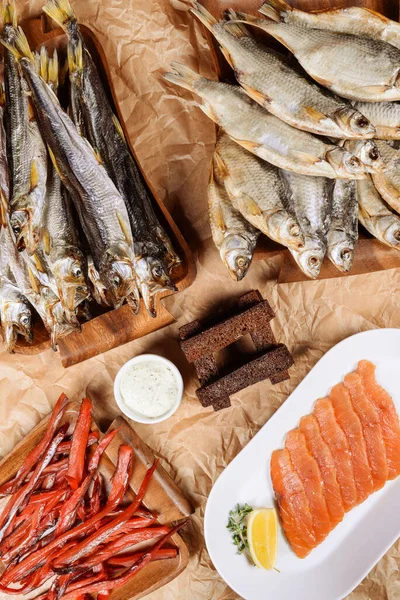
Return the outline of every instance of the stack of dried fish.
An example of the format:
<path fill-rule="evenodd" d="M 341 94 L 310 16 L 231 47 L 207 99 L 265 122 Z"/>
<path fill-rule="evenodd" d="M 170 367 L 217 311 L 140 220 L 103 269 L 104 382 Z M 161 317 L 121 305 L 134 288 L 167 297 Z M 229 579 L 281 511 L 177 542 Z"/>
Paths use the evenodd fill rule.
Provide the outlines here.
<path fill-rule="evenodd" d="M 68 0 L 50 0 L 44 9 L 68 34 L 68 59 L 70 84 L 69 117 L 58 101 L 58 58 L 55 50 L 51 59 L 44 48 L 34 56 L 22 31 L 17 25 L 14 7 L 9 1 L 4 10 L 2 42 L 5 47 L 4 62 L 5 97 L 1 106 L 0 153 L 1 229 L 0 240 L 0 318 L 7 347 L 12 352 L 19 334 L 32 341 L 32 306 L 42 319 L 55 349 L 60 337 L 80 328 L 80 318 L 90 318 L 88 303 L 90 299 L 115 308 L 127 301 L 137 313 L 141 295 L 150 314 L 155 317 L 155 295 L 161 291 L 177 289 L 171 279 L 171 272 L 180 262 L 168 236 L 155 215 L 149 191 L 125 141 L 121 126 L 113 112 L 95 65 L 85 45 L 76 19 Z"/>
<path fill-rule="evenodd" d="M 400 140 L 400 105 L 389 100 L 400 100 L 400 25 L 370 11 L 356 7 L 308 14 L 293 8 L 281 0 L 268 0 L 259 10 L 266 18 L 258 18 L 229 10 L 220 22 L 195 0 L 191 10 L 212 33 L 233 70 L 239 86 L 207 80 L 181 64 L 172 63 L 173 72 L 164 75 L 167 80 L 192 91 L 200 98 L 199 107 L 221 128 L 213 158 L 209 195 L 209 210 L 213 239 L 232 277 L 240 280 L 247 272 L 259 232 L 286 246 L 304 273 L 311 278 L 318 277 L 325 255 L 342 273 L 351 271 L 358 234 L 358 221 L 382 243 L 400 248 L 400 179 L 399 171 L 400 151 L 384 140 Z M 253 37 L 247 25 L 256 26 L 275 38 L 293 54 L 297 61 L 262 44 Z"/>

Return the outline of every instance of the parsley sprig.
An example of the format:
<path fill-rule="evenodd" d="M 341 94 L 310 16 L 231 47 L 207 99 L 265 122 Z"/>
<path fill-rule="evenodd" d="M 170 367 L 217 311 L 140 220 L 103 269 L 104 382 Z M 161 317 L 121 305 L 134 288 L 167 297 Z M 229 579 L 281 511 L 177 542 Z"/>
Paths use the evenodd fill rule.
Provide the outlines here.
<path fill-rule="evenodd" d="M 240 554 L 246 553 L 249 558 L 248 548 L 247 529 L 245 522 L 246 518 L 253 509 L 247 503 L 243 505 L 237 504 L 237 506 L 229 512 L 229 518 L 227 526 L 227 529 L 231 532 L 234 545 L 237 546 L 237 553 Z"/>

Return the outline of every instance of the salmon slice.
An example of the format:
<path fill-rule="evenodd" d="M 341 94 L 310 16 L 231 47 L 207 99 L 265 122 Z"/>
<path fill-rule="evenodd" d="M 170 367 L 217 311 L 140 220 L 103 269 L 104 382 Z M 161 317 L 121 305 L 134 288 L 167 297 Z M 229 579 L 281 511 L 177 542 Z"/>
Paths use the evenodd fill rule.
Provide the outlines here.
<path fill-rule="evenodd" d="M 332 528 L 326 503 L 321 475 L 317 462 L 309 452 L 306 443 L 304 435 L 297 429 L 289 432 L 286 437 L 285 445 L 290 455 L 291 462 L 303 485 L 305 493 L 307 497 L 311 513 L 316 543 L 318 546 L 327 536 Z"/>
<path fill-rule="evenodd" d="M 332 528 L 342 521 L 345 513 L 344 509 L 339 485 L 337 480 L 335 463 L 331 452 L 328 446 L 322 437 L 318 423 L 314 415 L 308 415 L 303 417 L 300 421 L 299 429 L 303 434 L 309 451 L 313 456 L 318 464 L 324 487 L 325 498 Z"/>
<path fill-rule="evenodd" d="M 374 364 L 365 360 L 361 360 L 358 365 L 357 371 L 360 376 L 364 390 L 370 402 L 374 405 L 378 412 L 379 421 L 381 428 L 386 451 L 386 455 L 388 467 L 388 479 L 395 479 L 400 473 L 400 430 L 399 417 L 392 399 L 389 393 L 380 386 L 376 380 L 375 372 L 376 368 Z"/>
<path fill-rule="evenodd" d="M 322 436 L 330 449 L 335 463 L 337 479 L 339 484 L 344 508 L 346 513 L 357 504 L 357 491 L 354 478 L 353 469 L 349 447 L 346 437 L 343 431 L 339 426 L 336 420 L 332 404 L 328 397 L 317 401 L 314 408 L 314 414 L 318 422 Z"/>
<path fill-rule="evenodd" d="M 366 445 L 360 420 L 353 408 L 350 395 L 348 389 L 341 383 L 333 387 L 330 396 L 337 423 L 342 429 L 347 439 L 351 455 L 355 483 L 357 490 L 358 504 L 367 499 L 373 491 L 374 485 L 368 460 Z"/>
<path fill-rule="evenodd" d="M 382 488 L 386 482 L 388 477 L 388 467 L 386 455 L 386 451 L 383 439 L 382 430 L 379 420 L 378 412 L 374 405 L 369 400 L 364 391 L 359 373 L 354 372 L 347 375 L 344 380 L 344 384 L 350 393 L 353 408 L 360 419 L 366 444 L 367 454 L 374 486 L 372 490 L 376 491 Z"/>
<path fill-rule="evenodd" d="M 287 539 L 293 550 L 299 558 L 305 558 L 316 545 L 312 518 L 308 501 L 301 481 L 294 469 L 287 449 L 273 451 L 271 459 L 271 477 L 274 490 L 279 509 L 281 522 Z"/>

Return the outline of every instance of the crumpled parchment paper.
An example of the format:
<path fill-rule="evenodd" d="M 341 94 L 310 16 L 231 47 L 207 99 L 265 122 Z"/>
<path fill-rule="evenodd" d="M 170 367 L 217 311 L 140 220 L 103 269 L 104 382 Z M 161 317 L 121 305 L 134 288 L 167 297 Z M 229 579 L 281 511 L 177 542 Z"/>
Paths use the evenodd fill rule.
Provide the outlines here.
<path fill-rule="evenodd" d="M 239 598 L 219 577 L 208 556 L 203 536 L 203 516 L 207 497 L 217 477 L 269 418 L 328 349 L 341 340 L 357 332 L 380 327 L 400 327 L 399 295 L 400 271 L 395 270 L 334 280 L 276 285 L 280 259 L 254 262 L 244 282 L 236 283 L 230 279 L 210 238 L 205 192 L 215 135 L 214 125 L 196 106 L 190 92 L 175 89 L 159 78 L 173 60 L 181 61 L 209 76 L 214 74 L 204 30 L 186 11 L 188 5 L 180 0 L 172 0 L 174 7 L 166 0 L 75 0 L 74 7 L 80 20 L 95 31 L 107 55 L 121 108 L 140 160 L 149 177 L 173 214 L 196 258 L 198 272 L 196 281 L 187 291 L 166 299 L 166 306 L 178 321 L 174 325 L 69 369 L 64 370 L 58 356 L 51 351 L 28 357 L 0 352 L 0 457 L 5 455 L 51 409 L 62 390 L 73 400 L 88 394 L 93 398 L 99 423 L 105 427 L 119 413 L 113 397 L 113 381 L 120 366 L 131 357 L 144 352 L 156 352 L 174 361 L 185 377 L 185 394 L 179 411 L 166 422 L 151 426 L 135 424 L 137 431 L 162 459 L 163 463 L 196 507 L 194 518 L 184 534 L 192 555 L 185 572 L 167 586 L 150 595 L 151 600 L 233 600 Z M 196 318 L 203 318 L 251 288 L 258 288 L 277 313 L 272 325 L 278 340 L 288 345 L 295 357 L 290 380 L 272 388 L 269 382 L 256 385 L 232 397 L 232 408 L 217 413 L 201 407 L 195 395 L 198 384 L 177 343 L 178 326 Z M 400 546 L 398 542 L 350 596 L 349 600 L 400 600 Z M 37 15 L 41 8 L 42 0 L 15 0 L 21 17 Z"/>

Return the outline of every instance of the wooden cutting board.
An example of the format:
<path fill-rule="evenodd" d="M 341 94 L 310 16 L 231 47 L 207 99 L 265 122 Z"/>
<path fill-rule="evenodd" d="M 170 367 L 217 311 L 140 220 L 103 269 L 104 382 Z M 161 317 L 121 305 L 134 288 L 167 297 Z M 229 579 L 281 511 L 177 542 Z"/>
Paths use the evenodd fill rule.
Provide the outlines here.
<path fill-rule="evenodd" d="M 124 586 L 113 591 L 111 596 L 112 600 L 137 600 L 168 583 L 180 574 L 186 567 L 189 557 L 189 553 L 185 543 L 179 534 L 175 534 L 171 539 L 171 545 L 178 547 L 179 553 L 176 558 L 168 560 L 151 562 L 130 581 Z M 124 418 L 119 417 L 111 424 L 110 429 L 119 428 L 119 432 L 105 452 L 100 463 L 100 471 L 106 486 L 114 472 L 119 446 L 125 443 L 133 448 L 133 467 L 129 494 L 132 498 L 137 492 L 146 470 L 153 464 L 155 457 L 152 451 L 141 439 Z M 194 510 L 178 487 L 160 464 L 154 474 L 145 497 L 144 506 L 157 513 L 159 523 L 169 523 L 180 520 L 191 515 Z M 50 417 L 49 415 L 39 423 L 0 463 L 0 485 L 14 477 L 25 458 L 43 437 Z M 71 402 L 62 421 L 72 423 L 76 420 L 79 410 L 79 404 Z M 99 430 L 95 422 L 92 426 L 92 430 Z M 3 596 L 0 592 L 0 599 L 10 596 Z"/>
<path fill-rule="evenodd" d="M 400 252 L 380 243 L 360 226 L 360 239 L 356 248 L 352 272 L 348 274 L 340 273 L 326 257 L 318 279 L 340 278 L 396 268 L 400 268 Z M 306 11 L 324 10 L 349 6 L 360 6 L 377 11 L 395 20 L 399 20 L 399 0 L 287 0 L 290 5 Z M 262 235 L 259 239 L 253 260 L 269 260 L 277 256 L 281 257 L 281 266 L 278 283 L 300 282 L 309 280 L 298 267 L 288 250 Z M 259 16 L 258 9 L 262 4 L 262 0 L 200 0 L 209 11 L 217 18 L 221 18 L 225 10 L 229 8 Z M 214 57 L 222 80 L 235 81 L 232 70 L 219 49 L 217 44 L 211 34 L 207 32 L 210 43 L 214 51 Z M 286 53 L 286 50 L 268 35 L 261 33 L 259 29 L 252 28 L 253 33 L 265 43 Z"/>

